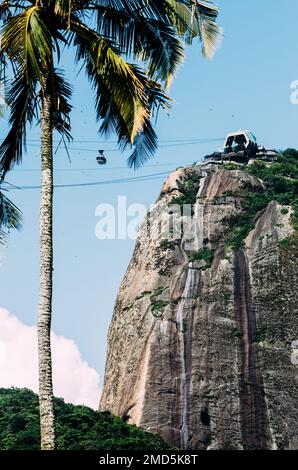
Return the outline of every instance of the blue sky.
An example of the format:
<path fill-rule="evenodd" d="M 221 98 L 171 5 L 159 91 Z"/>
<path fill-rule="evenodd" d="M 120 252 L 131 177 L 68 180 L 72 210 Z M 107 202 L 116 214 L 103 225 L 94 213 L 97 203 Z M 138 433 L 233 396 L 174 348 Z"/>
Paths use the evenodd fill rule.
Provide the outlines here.
<path fill-rule="evenodd" d="M 161 113 L 157 128 L 160 140 L 215 138 L 224 137 L 228 131 L 247 128 L 254 132 L 260 144 L 277 148 L 298 147 L 298 107 L 290 103 L 290 83 L 298 78 L 298 47 L 296 34 L 298 11 L 298 0 L 286 0 L 281 4 L 280 0 L 217 0 L 221 10 L 219 21 L 225 31 L 224 43 L 212 62 L 203 60 L 197 44 L 187 51 L 187 58 L 171 90 L 171 95 L 176 102 L 169 116 Z M 129 203 L 142 203 L 148 206 L 156 199 L 163 182 L 159 180 L 102 186 L 56 189 L 55 194 L 54 225 L 55 237 L 53 328 L 55 333 L 74 339 L 84 359 L 103 376 L 107 333 L 117 291 L 132 254 L 134 242 L 130 240 L 100 241 L 95 237 L 95 207 L 102 202 L 116 204 L 118 195 L 126 195 Z M 55 157 L 55 183 L 93 182 L 168 171 L 200 159 L 204 155 L 217 149 L 218 143 L 173 146 L 159 149 L 155 158 L 136 173 L 126 167 L 125 155 L 115 150 L 115 143 L 100 143 L 98 137 L 91 90 L 83 72 L 78 77 L 70 52 L 63 55 L 62 61 L 66 68 L 68 77 L 74 84 L 72 123 L 74 140 L 73 148 L 86 150 L 70 150 L 72 164 L 68 160 L 64 149 L 60 148 Z M 10 190 L 10 196 L 24 213 L 24 227 L 20 233 L 12 233 L 7 248 L 2 249 L 2 266 L 0 270 L 0 304 L 26 324 L 31 325 L 36 321 L 39 270 L 38 265 L 39 250 L 38 246 L 39 190 Z M 39 185 L 39 150 L 37 141 L 31 141 L 21 166 L 15 169 L 7 178 L 13 185 Z M 95 159 L 99 147 L 104 149 L 109 162 L 105 168 L 98 168 Z M 39 139 L 38 128 L 28 134 L 29 139 Z M 0 139 L 5 136 L 5 122 L 1 120 Z"/>

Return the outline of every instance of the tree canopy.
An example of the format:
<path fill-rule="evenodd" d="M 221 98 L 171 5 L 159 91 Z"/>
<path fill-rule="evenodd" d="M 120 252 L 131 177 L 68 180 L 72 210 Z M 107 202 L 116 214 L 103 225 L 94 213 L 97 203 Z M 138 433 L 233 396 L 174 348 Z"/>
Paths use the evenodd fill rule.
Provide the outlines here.
<path fill-rule="evenodd" d="M 157 147 L 157 136 L 153 128 L 151 119 L 160 107 L 168 107 L 170 102 L 163 90 L 168 86 L 183 60 L 185 44 L 191 44 L 196 37 L 200 39 L 204 56 L 211 57 L 221 37 L 221 30 L 216 22 L 218 10 L 210 1 L 186 0 L 94 0 L 90 1 L 74 0 L 4 0 L 0 7 L 1 36 L 0 55 L 2 78 L 6 79 L 7 72 L 12 68 L 12 80 L 7 82 L 7 102 L 10 108 L 9 133 L 0 147 L 0 172 L 5 173 L 21 160 L 26 143 L 26 125 L 39 118 L 40 96 L 40 85 L 43 79 L 45 66 L 51 71 L 49 89 L 53 99 L 53 128 L 66 138 L 71 138 L 70 120 L 72 87 L 66 80 L 62 66 L 62 47 L 74 47 L 75 59 L 85 70 L 94 91 L 96 110 L 100 134 L 109 135 L 112 131 L 117 135 L 120 149 L 135 147 L 129 159 L 130 166 L 137 166 L 153 155 Z"/>
<path fill-rule="evenodd" d="M 85 406 L 77 406 L 65 403 L 62 399 L 55 398 L 54 402 L 56 417 L 57 439 L 57 450 L 120 450 L 124 449 L 135 450 L 162 450 L 170 448 L 159 436 L 146 432 L 139 428 L 128 424 L 120 418 L 115 416 L 108 412 L 97 412 Z M 0 391 L 0 450 L 40 450 L 40 442 L 39 413 L 38 396 L 28 389 L 2 389 Z"/>

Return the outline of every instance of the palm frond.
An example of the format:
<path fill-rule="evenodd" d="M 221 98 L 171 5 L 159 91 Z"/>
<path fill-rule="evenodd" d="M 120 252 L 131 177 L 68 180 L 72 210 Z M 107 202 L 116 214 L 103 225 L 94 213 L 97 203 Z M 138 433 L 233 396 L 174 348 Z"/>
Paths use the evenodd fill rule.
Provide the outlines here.
<path fill-rule="evenodd" d="M 29 79 L 39 80 L 42 75 L 42 65 L 52 53 L 52 39 L 49 30 L 46 25 L 41 16 L 41 7 L 35 5 L 10 18 L 5 24 L 2 30 L 0 55 L 5 53 L 13 63 L 17 63 L 19 67 L 23 67 Z"/>
<path fill-rule="evenodd" d="M 153 109 L 158 105 L 163 106 L 169 106 L 168 97 L 163 93 L 159 84 L 149 79 L 141 69 L 124 61 L 120 54 L 111 43 L 101 38 L 97 33 L 93 32 L 93 42 L 90 38 L 90 34 L 76 21 L 70 24 L 76 35 L 75 43 L 78 49 L 77 60 L 84 59 L 87 73 L 95 91 L 95 101 L 97 117 L 101 122 L 100 133 L 107 135 L 114 131 L 118 137 L 118 142 L 121 149 L 134 145 L 135 149 L 129 160 L 130 165 L 136 167 L 153 155 L 157 147 L 157 138 L 150 121 Z"/>
<path fill-rule="evenodd" d="M 0 245 L 5 245 L 6 243 L 6 234 L 4 230 L 0 228 Z"/>
<path fill-rule="evenodd" d="M 135 169 L 141 167 L 145 161 L 149 160 L 153 156 L 157 149 L 157 135 L 152 126 L 150 120 L 147 120 L 144 124 L 142 132 L 137 135 L 134 141 L 134 149 L 132 153 L 128 159 L 128 166 Z"/>
<path fill-rule="evenodd" d="M 140 167 L 153 156 L 157 149 L 158 143 L 157 135 L 152 125 L 151 120 L 155 117 L 156 119 L 160 108 L 167 110 L 171 107 L 169 100 L 169 97 L 164 94 L 159 84 L 149 79 L 145 84 L 148 102 L 151 112 L 150 117 L 145 122 L 142 131 L 136 137 L 134 141 L 134 149 L 128 160 L 128 165 L 135 169 Z"/>
<path fill-rule="evenodd" d="M 221 28 L 217 25 L 216 20 L 220 10 L 209 0 L 164 0 L 151 0 L 148 7 L 154 12 L 159 14 L 162 22 L 168 23 L 176 28 L 178 34 L 183 37 L 187 44 L 191 44 L 194 38 L 198 37 L 202 44 L 202 51 L 204 56 L 211 59 L 216 49 L 221 43 L 223 33 Z"/>
<path fill-rule="evenodd" d="M 109 104 L 115 109 L 117 108 L 119 116 L 126 127 L 126 132 L 129 137 L 131 143 L 133 143 L 135 136 L 141 131 L 143 124 L 149 113 L 145 91 L 141 78 L 142 73 L 137 67 L 126 62 L 111 42 L 103 39 L 100 35 L 86 27 L 76 19 L 72 18 L 71 24 L 71 28 L 75 35 L 75 44 L 77 48 L 77 60 L 82 59 L 85 63 L 87 74 L 92 84 L 95 91 L 95 102 L 98 119 L 105 119 L 105 113 L 104 109 L 108 108 Z M 101 127 L 101 132 L 106 132 L 106 125 L 105 122 Z M 102 102 L 103 89 L 105 94 L 106 104 Z"/>
<path fill-rule="evenodd" d="M 115 12 L 119 12 L 133 18 L 138 16 L 148 19 L 152 21 L 156 20 L 161 22 L 176 29 L 178 34 L 182 36 L 186 34 L 197 35 L 196 27 L 192 32 L 193 24 L 193 17 L 195 12 L 205 18 L 215 21 L 219 13 L 218 7 L 214 5 L 212 1 L 208 0 L 132 0 L 128 1 L 122 0 L 104 0 L 95 2 L 96 8 L 101 7 L 110 8 Z"/>
<path fill-rule="evenodd" d="M 215 53 L 222 41 L 223 34 L 222 29 L 218 26 L 216 22 L 207 18 L 202 17 L 197 20 L 199 25 L 200 35 L 201 40 L 202 44 L 202 52 L 205 57 L 209 59 L 213 58 Z"/>
<path fill-rule="evenodd" d="M 216 22 L 219 10 L 211 1 L 187 0 L 163 0 L 139 1 L 108 0 L 95 2 L 93 7 L 96 11 L 97 17 L 98 33 L 102 36 L 111 40 L 127 56 L 132 56 L 134 60 L 147 62 L 149 76 L 156 80 L 165 81 L 168 86 L 183 60 L 184 54 L 183 40 L 190 45 L 196 36 L 201 41 L 203 55 L 208 58 L 212 57 L 222 38 L 222 31 Z"/>
<path fill-rule="evenodd" d="M 197 7 L 193 9 L 192 16 L 192 31 L 189 31 L 186 35 L 186 43 L 191 44 L 194 38 L 198 36 L 201 41 L 203 54 L 206 58 L 211 59 L 222 41 L 223 35 L 223 29 L 215 22 L 218 14 L 218 9 L 212 5 L 210 8 L 210 2 L 206 2 L 196 1 Z"/>
<path fill-rule="evenodd" d="M 201 42 L 203 55 L 211 58 L 222 37 L 222 31 L 217 24 L 218 8 L 209 0 L 46 0 L 41 2 L 33 0 L 4 0 L 0 6 L 0 22 L 3 26 L 1 31 L 0 56 L 1 69 L 7 69 L 8 62 L 12 65 L 14 78 L 9 89 L 7 99 L 10 108 L 9 133 L 0 147 L 0 170 L 4 174 L 16 163 L 20 162 L 26 142 L 26 122 L 32 123 L 36 116 L 37 88 L 43 82 L 45 63 L 49 72 L 47 87 L 53 98 L 53 128 L 70 140 L 71 88 L 60 71 L 54 68 L 54 51 L 59 62 L 61 42 L 68 46 L 73 42 L 77 50 L 77 60 L 84 63 L 88 77 L 95 92 L 95 106 L 101 134 L 117 133 L 120 148 L 135 146 L 128 164 L 137 167 L 153 154 L 157 146 L 157 137 L 151 123 L 154 108 L 168 105 L 168 99 L 158 83 L 168 86 L 183 60 L 185 43 L 191 44 L 196 37 Z M 136 66 L 135 62 L 141 62 L 146 70 Z"/>
<path fill-rule="evenodd" d="M 0 86 L 0 118 L 3 118 L 5 114 L 6 107 L 5 98 L 4 94 L 2 90 L 1 83 Z"/>
<path fill-rule="evenodd" d="M 68 16 L 72 11 L 74 4 L 75 3 L 71 0 L 54 0 L 54 10 L 55 14 L 59 16 L 64 17 Z"/>
<path fill-rule="evenodd" d="M 9 8 L 10 7 L 7 7 L 6 3 L 0 5 L 0 23 L 3 24 L 10 18 L 12 14 Z"/>
<path fill-rule="evenodd" d="M 6 242 L 7 234 L 11 229 L 15 229 L 19 230 L 21 228 L 22 216 L 21 211 L 5 196 L 0 189 L 0 244 L 4 244 Z"/>
<path fill-rule="evenodd" d="M 10 109 L 10 115 L 9 122 L 10 128 L 6 137 L 0 147 L 0 171 L 3 175 L 22 159 L 23 148 L 26 148 L 26 123 L 32 124 L 36 114 L 36 110 L 37 86 L 43 75 L 43 65 L 45 61 L 50 61 L 52 57 L 52 37 L 42 18 L 40 7 L 34 5 L 23 12 L 12 17 L 6 22 L 2 30 L 0 53 L 0 58 L 6 55 L 12 63 L 14 75 L 7 93 L 7 103 Z"/>
<path fill-rule="evenodd" d="M 70 99 L 72 94 L 72 88 L 70 84 L 65 80 L 63 71 L 58 69 L 54 69 L 51 75 L 50 90 L 51 94 L 53 98 L 52 102 L 53 106 L 53 128 L 61 135 L 65 137 L 69 140 L 71 140 L 71 129 L 70 114 L 72 107 L 70 103 Z"/>
<path fill-rule="evenodd" d="M 167 82 L 173 77 L 184 59 L 184 50 L 183 45 L 172 26 L 164 23 L 160 21 L 133 14 L 129 15 L 126 12 L 118 11 L 104 7 L 97 7 L 97 32 L 103 37 L 109 38 L 127 57 L 131 57 L 134 60 L 148 63 L 148 73 L 150 77 Z"/>
<path fill-rule="evenodd" d="M 33 81 L 28 84 L 26 75 L 24 75 L 24 71 L 20 69 L 15 77 L 7 94 L 7 103 L 10 109 L 10 113 L 9 124 L 10 128 L 6 137 L 0 147 L 0 173 L 4 175 L 9 170 L 17 163 L 20 163 L 24 146 L 26 148 L 26 123 L 32 123 L 35 116 L 36 82 Z"/>
<path fill-rule="evenodd" d="M 67 29 L 70 29 L 70 23 L 71 15 L 76 6 L 77 6 L 77 8 L 80 3 L 81 9 L 84 4 L 86 5 L 91 2 L 77 2 L 74 0 L 55 0 L 53 1 L 54 5 L 54 13 L 59 17 L 67 20 Z"/>

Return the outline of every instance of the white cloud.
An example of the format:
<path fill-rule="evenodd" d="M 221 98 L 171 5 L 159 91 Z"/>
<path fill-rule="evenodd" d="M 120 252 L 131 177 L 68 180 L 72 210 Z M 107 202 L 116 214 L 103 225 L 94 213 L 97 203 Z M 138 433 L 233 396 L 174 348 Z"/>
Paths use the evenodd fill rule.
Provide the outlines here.
<path fill-rule="evenodd" d="M 0 387 L 25 387 L 31 389 L 38 393 L 37 339 L 35 326 L 27 326 L 6 310 L 0 308 Z M 53 371 L 54 392 L 55 396 L 64 398 L 66 402 L 70 402 L 76 404 L 84 404 L 97 410 L 100 395 L 99 386 L 99 376 L 96 370 L 90 367 L 87 362 L 83 361 L 79 350 L 74 341 L 52 333 Z"/>

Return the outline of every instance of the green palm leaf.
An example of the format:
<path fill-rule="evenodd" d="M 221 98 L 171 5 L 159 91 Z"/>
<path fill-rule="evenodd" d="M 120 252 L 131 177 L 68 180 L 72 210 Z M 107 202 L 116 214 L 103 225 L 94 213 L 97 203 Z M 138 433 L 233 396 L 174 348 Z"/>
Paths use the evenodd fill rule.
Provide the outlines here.
<path fill-rule="evenodd" d="M 0 244 L 5 244 L 7 237 L 7 233 L 11 229 L 20 229 L 21 227 L 22 216 L 20 210 L 5 196 L 0 189 Z"/>
<path fill-rule="evenodd" d="M 123 150 L 129 145 L 135 145 L 135 150 L 129 161 L 130 165 L 137 166 L 143 161 L 152 156 L 157 147 L 156 136 L 150 123 L 152 108 L 157 103 L 165 106 L 169 103 L 167 97 L 162 93 L 158 84 L 148 80 L 145 73 L 135 66 L 127 63 L 111 43 L 104 40 L 97 34 L 93 32 L 93 41 L 90 41 L 90 34 L 87 35 L 86 28 L 76 19 L 71 22 L 71 28 L 76 34 L 75 44 L 78 48 L 78 60 L 83 59 L 86 66 L 87 73 L 95 91 L 95 101 L 98 120 L 101 120 L 100 132 L 107 135 L 111 132 L 116 132 L 120 146 Z M 140 154 L 144 151 L 143 158 Z"/>
<path fill-rule="evenodd" d="M 5 103 L 4 94 L 1 93 L 1 86 L 0 89 L 0 118 L 3 118 L 5 114 L 6 105 Z"/>
<path fill-rule="evenodd" d="M 28 79 L 40 80 L 42 73 L 42 63 L 50 57 L 52 53 L 52 39 L 49 31 L 41 17 L 41 8 L 38 6 L 32 6 L 21 13 L 13 17 L 5 23 L 2 32 L 2 36 L 0 54 L 6 53 L 9 59 L 20 67 L 24 68 Z"/>
<path fill-rule="evenodd" d="M 69 140 L 71 140 L 71 128 L 70 115 L 72 108 L 70 101 L 72 94 L 72 87 L 65 79 L 63 71 L 58 69 L 53 69 L 51 76 L 51 80 L 49 84 L 50 88 L 50 92 L 53 98 L 53 128 L 61 135 L 65 137 Z"/>
<path fill-rule="evenodd" d="M 98 34 L 88 28 L 75 18 L 71 19 L 71 29 L 75 34 L 75 44 L 78 50 L 77 55 L 78 60 L 82 59 L 85 63 L 88 76 L 96 92 L 96 97 L 95 97 L 98 119 L 103 119 L 102 108 L 100 104 L 101 100 L 101 90 L 105 89 L 105 95 L 107 102 L 118 109 L 118 113 L 126 127 L 126 132 L 129 137 L 130 142 L 132 143 L 137 133 L 141 131 L 144 121 L 149 113 L 145 91 L 142 81 L 140 79 L 141 72 L 133 65 L 126 62 L 110 41 L 105 40 Z"/>
<path fill-rule="evenodd" d="M 16 163 L 20 163 L 22 157 L 23 145 L 26 149 L 26 123 L 32 124 L 35 114 L 36 86 L 36 82 L 32 81 L 29 85 L 25 74 L 24 76 L 24 70 L 20 70 L 16 75 L 12 82 L 11 86 L 7 95 L 7 103 L 10 109 L 10 113 L 9 124 L 10 128 L 6 137 L 0 147 L 0 173 L 5 174 Z"/>
<path fill-rule="evenodd" d="M 190 45 L 194 38 L 198 37 L 202 43 L 202 49 L 205 56 L 210 58 L 214 53 L 215 48 L 220 44 L 222 37 L 222 29 L 215 23 L 219 12 L 218 8 L 212 4 L 209 0 L 204 1 L 196 0 L 155 0 L 128 1 L 108 0 L 101 2 L 96 2 L 98 11 L 101 21 L 105 21 L 105 16 L 122 16 L 123 28 L 127 21 L 124 17 L 129 18 L 130 22 L 138 22 L 142 21 L 157 22 L 175 29 L 173 30 Z M 206 34 L 206 29 L 208 25 L 208 34 Z M 111 8 L 110 14 L 107 8 Z M 119 28 L 121 31 L 121 23 Z"/>
<path fill-rule="evenodd" d="M 151 78 L 168 82 L 178 69 L 183 60 L 184 56 L 183 44 L 178 38 L 173 28 L 169 25 L 157 20 L 148 19 L 141 16 L 129 16 L 128 14 L 116 13 L 112 10 L 102 8 L 98 10 L 98 31 L 101 36 L 107 37 L 116 44 L 120 51 L 125 52 L 126 56 L 130 57 L 134 60 L 140 61 L 148 63 L 148 73 Z"/>

